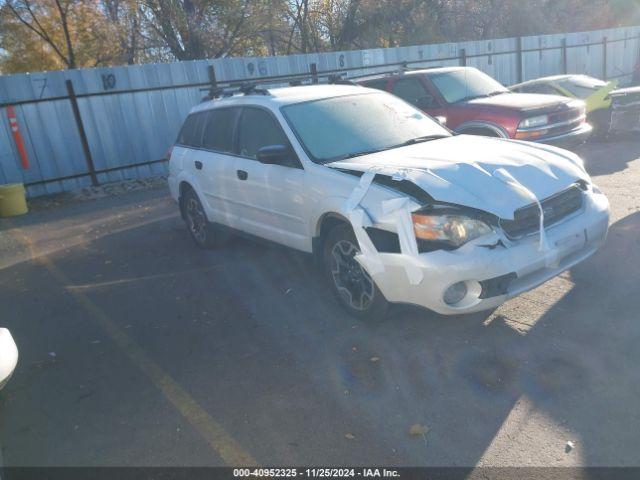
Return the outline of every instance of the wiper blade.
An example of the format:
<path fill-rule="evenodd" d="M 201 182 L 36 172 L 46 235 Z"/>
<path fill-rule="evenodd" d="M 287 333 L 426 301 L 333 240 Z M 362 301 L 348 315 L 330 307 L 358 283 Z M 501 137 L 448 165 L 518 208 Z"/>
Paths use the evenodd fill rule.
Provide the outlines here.
<path fill-rule="evenodd" d="M 357 152 L 350 153 L 342 157 L 344 159 L 354 158 L 356 157 L 363 156 L 384 151 L 389 149 L 387 148 L 384 148 L 380 149 L 374 149 Z"/>
<path fill-rule="evenodd" d="M 432 135 L 428 135 L 414 138 L 406 141 L 391 148 L 395 148 L 405 146 L 416 144 L 449 137 L 451 135 L 439 134 L 434 134 Z"/>
<path fill-rule="evenodd" d="M 498 90 L 500 91 L 495 91 L 488 94 L 489 98 L 490 97 L 507 93 L 509 93 L 509 91 L 507 90 Z"/>
<path fill-rule="evenodd" d="M 363 156 L 384 151 L 389 149 L 387 148 L 380 149 L 373 149 L 364 151 L 354 152 L 346 154 L 331 158 L 323 159 L 320 160 L 320 163 L 324 164 L 336 162 L 361 156 Z M 393 148 L 392 146 L 388 148 Z"/>
<path fill-rule="evenodd" d="M 429 135 L 413 138 L 401 143 L 387 147 L 356 152 L 346 154 L 336 158 L 329 159 L 325 159 L 321 162 L 324 164 L 353 158 L 381 152 L 415 144 L 448 137 L 452 135 L 438 134 Z"/>

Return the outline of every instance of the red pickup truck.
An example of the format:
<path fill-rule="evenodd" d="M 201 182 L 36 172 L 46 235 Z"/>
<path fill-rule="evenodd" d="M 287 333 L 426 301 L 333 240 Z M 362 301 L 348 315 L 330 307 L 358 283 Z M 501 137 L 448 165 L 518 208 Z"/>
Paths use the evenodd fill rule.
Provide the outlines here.
<path fill-rule="evenodd" d="M 410 70 L 374 75 L 355 80 L 365 86 L 390 92 L 419 108 L 434 117 L 444 117 L 440 120 L 451 130 L 460 133 L 517 139 L 567 146 L 580 144 L 591 134 L 592 128 L 586 121 L 584 102 L 559 96 L 549 95 L 513 93 L 491 77 L 472 67 L 445 67 L 429 69 Z"/>

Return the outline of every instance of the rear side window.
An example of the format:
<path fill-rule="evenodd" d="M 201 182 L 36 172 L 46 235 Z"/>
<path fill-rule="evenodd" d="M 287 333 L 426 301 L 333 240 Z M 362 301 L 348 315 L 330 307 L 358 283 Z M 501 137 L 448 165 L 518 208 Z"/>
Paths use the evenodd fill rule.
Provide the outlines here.
<path fill-rule="evenodd" d="M 220 152 L 227 153 L 233 152 L 234 146 L 234 139 L 233 137 L 235 125 L 239 109 L 235 108 L 225 108 L 223 109 L 216 109 L 206 112 L 206 117 L 203 136 L 203 148 Z"/>
<path fill-rule="evenodd" d="M 577 98 L 585 99 L 601 88 L 605 87 L 607 83 L 600 80 L 584 76 L 577 77 L 573 77 L 559 82 L 559 85 L 567 90 Z"/>
<path fill-rule="evenodd" d="M 204 124 L 205 115 L 202 113 L 196 113 L 188 116 L 179 134 L 177 143 L 184 146 L 197 148 L 201 147 L 202 132 Z"/>
<path fill-rule="evenodd" d="M 239 148 L 240 154 L 247 157 L 256 158 L 259 149 L 266 146 L 279 145 L 289 146 L 288 140 L 275 118 L 270 114 L 262 109 L 254 108 L 245 108 L 240 119 L 239 132 Z"/>
<path fill-rule="evenodd" d="M 385 91 L 388 83 L 387 79 L 376 79 L 378 80 L 374 80 L 363 82 L 363 85 L 366 87 Z"/>

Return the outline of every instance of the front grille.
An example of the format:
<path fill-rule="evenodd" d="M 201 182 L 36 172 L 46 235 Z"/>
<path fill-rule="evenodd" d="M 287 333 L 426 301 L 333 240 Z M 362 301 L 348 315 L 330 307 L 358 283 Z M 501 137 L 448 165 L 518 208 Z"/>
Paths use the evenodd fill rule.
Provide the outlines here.
<path fill-rule="evenodd" d="M 550 137 L 570 132 L 580 127 L 584 123 L 584 119 L 578 118 L 570 123 L 555 127 L 551 128 L 548 128 L 544 134 L 545 137 Z"/>
<path fill-rule="evenodd" d="M 563 123 L 565 124 L 547 129 L 545 136 L 549 136 L 558 135 L 569 132 L 579 127 L 584 122 L 584 118 L 582 116 L 582 111 L 578 108 L 569 108 L 569 109 L 561 112 L 549 114 L 549 125 L 554 125 L 559 123 Z"/>
<path fill-rule="evenodd" d="M 627 132 L 640 131 L 640 103 L 635 111 L 631 109 L 625 110 L 621 108 L 613 111 L 611 119 L 611 131 Z"/>
<path fill-rule="evenodd" d="M 571 214 L 581 209 L 583 204 L 583 194 L 582 189 L 577 183 L 567 189 L 543 200 L 541 203 L 544 213 L 544 226 L 548 227 L 561 221 Z M 522 237 L 537 232 L 539 228 L 539 209 L 536 203 L 532 203 L 515 211 L 514 216 L 514 220 L 501 220 L 500 225 L 508 237 L 512 239 Z"/>
<path fill-rule="evenodd" d="M 558 112 L 549 114 L 549 124 L 553 124 L 568 121 L 574 119 L 576 119 L 581 116 L 581 112 L 579 108 L 571 108 Z"/>

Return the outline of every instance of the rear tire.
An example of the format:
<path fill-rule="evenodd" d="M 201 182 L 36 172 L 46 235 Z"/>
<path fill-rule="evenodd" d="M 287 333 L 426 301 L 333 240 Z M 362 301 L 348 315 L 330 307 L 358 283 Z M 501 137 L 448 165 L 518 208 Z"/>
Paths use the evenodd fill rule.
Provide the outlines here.
<path fill-rule="evenodd" d="M 370 276 L 354 257 L 360 250 L 357 240 L 350 225 L 341 223 L 330 230 L 323 244 L 323 268 L 327 279 L 334 295 L 342 307 L 351 315 L 359 319 L 376 322 L 384 319 L 389 308 L 389 304 Z"/>
<path fill-rule="evenodd" d="M 203 207 L 197 195 L 193 189 L 190 188 L 184 192 L 181 198 L 181 207 L 186 225 L 191 237 L 199 248 L 206 249 L 211 249 L 216 247 L 219 243 L 218 235 L 213 224 L 208 221 Z"/>

